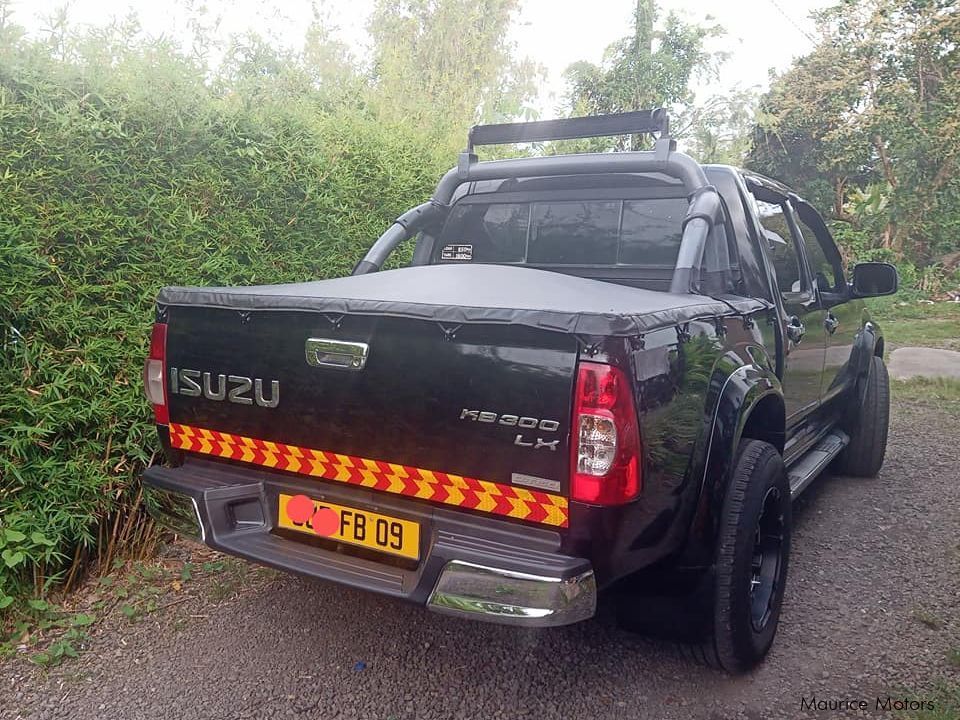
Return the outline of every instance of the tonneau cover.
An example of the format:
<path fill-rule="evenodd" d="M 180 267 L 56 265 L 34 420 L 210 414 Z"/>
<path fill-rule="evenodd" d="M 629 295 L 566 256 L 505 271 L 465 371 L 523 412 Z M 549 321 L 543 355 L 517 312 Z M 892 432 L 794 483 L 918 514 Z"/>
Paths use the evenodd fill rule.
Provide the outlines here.
<path fill-rule="evenodd" d="M 558 273 L 523 267 L 479 264 L 461 265 L 450 264 L 412 267 L 348 277 L 302 283 L 239 287 L 164 287 L 157 300 L 160 305 L 198 306 L 241 310 L 292 310 L 339 314 L 381 315 L 429 320 L 455 324 L 478 323 L 515 324 L 568 333 L 614 336 L 633 336 L 661 327 L 707 316 L 749 312 L 767 306 L 761 301 L 732 296 L 719 300 L 704 295 L 674 294 L 630 287 Z"/>

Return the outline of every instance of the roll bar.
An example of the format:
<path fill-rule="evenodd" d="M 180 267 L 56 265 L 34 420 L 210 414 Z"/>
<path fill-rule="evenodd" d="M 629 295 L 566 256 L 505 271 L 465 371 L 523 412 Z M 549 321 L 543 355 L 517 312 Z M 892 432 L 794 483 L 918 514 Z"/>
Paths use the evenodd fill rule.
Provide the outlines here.
<path fill-rule="evenodd" d="M 377 240 L 369 249 L 362 260 L 355 267 L 352 274 L 358 275 L 379 271 L 389 255 L 399 244 L 413 236 L 431 222 L 446 213 L 447 206 L 438 203 L 433 199 L 401 214 L 394 222 Z"/>
<path fill-rule="evenodd" d="M 710 228 L 721 218 L 722 208 L 718 193 L 708 182 L 702 167 L 688 155 L 676 151 L 675 142 L 664 133 L 669 123 L 663 110 L 599 117 L 473 127 L 470 133 L 467 149 L 461 154 L 458 165 L 447 172 L 440 181 L 431 200 L 403 214 L 378 239 L 354 269 L 354 275 L 378 271 L 394 248 L 446 213 L 458 186 L 474 181 L 566 175 L 648 173 L 662 173 L 680 181 L 688 193 L 690 204 L 683 226 L 682 240 L 670 288 L 671 293 L 698 293 L 700 270 Z M 472 151 L 475 145 L 530 141 L 534 139 L 569 139 L 577 137 L 660 131 L 661 135 L 652 151 L 584 154 L 547 156 L 480 162 Z"/>

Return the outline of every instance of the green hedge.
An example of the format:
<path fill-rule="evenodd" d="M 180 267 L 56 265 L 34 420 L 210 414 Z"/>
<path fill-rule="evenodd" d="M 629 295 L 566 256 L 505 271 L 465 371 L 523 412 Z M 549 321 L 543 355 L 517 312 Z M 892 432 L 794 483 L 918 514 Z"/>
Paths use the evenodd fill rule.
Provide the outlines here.
<path fill-rule="evenodd" d="M 43 592 L 75 566 L 103 555 L 113 543 L 142 539 L 136 477 L 158 451 L 140 379 L 156 292 L 165 284 L 240 284 L 294 281 L 346 274 L 368 246 L 397 214 L 428 197 L 442 167 L 429 142 L 409 129 L 383 126 L 359 108 L 326 109 L 308 86 L 296 92 L 270 93 L 270 78 L 231 86 L 205 78 L 201 70 L 177 54 L 156 46 L 105 61 L 54 60 L 40 47 L 22 43 L 0 53 L 0 325 L 3 329 L 0 374 L 0 605 L 11 605 L 13 597 Z"/>

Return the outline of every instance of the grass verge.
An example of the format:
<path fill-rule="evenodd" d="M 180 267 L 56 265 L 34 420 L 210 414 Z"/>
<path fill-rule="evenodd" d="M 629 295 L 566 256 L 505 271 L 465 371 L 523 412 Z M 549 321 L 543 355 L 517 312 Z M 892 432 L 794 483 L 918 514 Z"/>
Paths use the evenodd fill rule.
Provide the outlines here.
<path fill-rule="evenodd" d="M 138 623 L 155 614 L 205 595 L 215 602 L 223 601 L 239 593 L 242 588 L 266 574 L 240 560 L 223 556 L 204 547 L 190 545 L 176 558 L 162 556 L 150 561 L 116 561 L 111 572 L 100 577 L 88 577 L 82 587 L 71 593 L 63 593 L 55 600 L 29 600 L 0 630 L 0 662 L 18 655 L 41 667 L 53 667 L 77 656 L 89 648 L 92 632 L 103 622 Z"/>
<path fill-rule="evenodd" d="M 917 710 L 906 710 L 895 716 L 900 720 L 957 720 L 960 716 L 960 685 L 953 681 L 940 681 L 928 691 L 914 695 L 913 699 L 924 704 L 924 708 Z"/>
<path fill-rule="evenodd" d="M 943 302 L 933 303 L 922 301 L 898 301 L 894 298 L 879 298 L 869 302 L 871 314 L 881 326 L 888 347 L 917 346 L 960 350 L 960 303 Z"/>
<path fill-rule="evenodd" d="M 891 391 L 894 401 L 900 401 L 916 403 L 926 407 L 938 409 L 956 417 L 960 417 L 960 380 L 941 378 L 928 378 L 918 377 L 905 380 L 891 380 Z"/>

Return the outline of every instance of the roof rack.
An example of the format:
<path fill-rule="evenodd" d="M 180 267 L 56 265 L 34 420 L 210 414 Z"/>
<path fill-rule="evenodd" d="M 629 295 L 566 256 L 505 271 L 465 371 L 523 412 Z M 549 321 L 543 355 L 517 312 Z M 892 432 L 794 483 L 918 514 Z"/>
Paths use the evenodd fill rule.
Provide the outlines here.
<path fill-rule="evenodd" d="M 509 123 L 473 126 L 468 134 L 467 153 L 473 153 L 474 146 L 577 139 L 592 137 L 641 134 L 657 134 L 660 139 L 669 139 L 669 120 L 665 108 L 654 109 L 599 116 L 593 116 L 521 123 Z"/>

